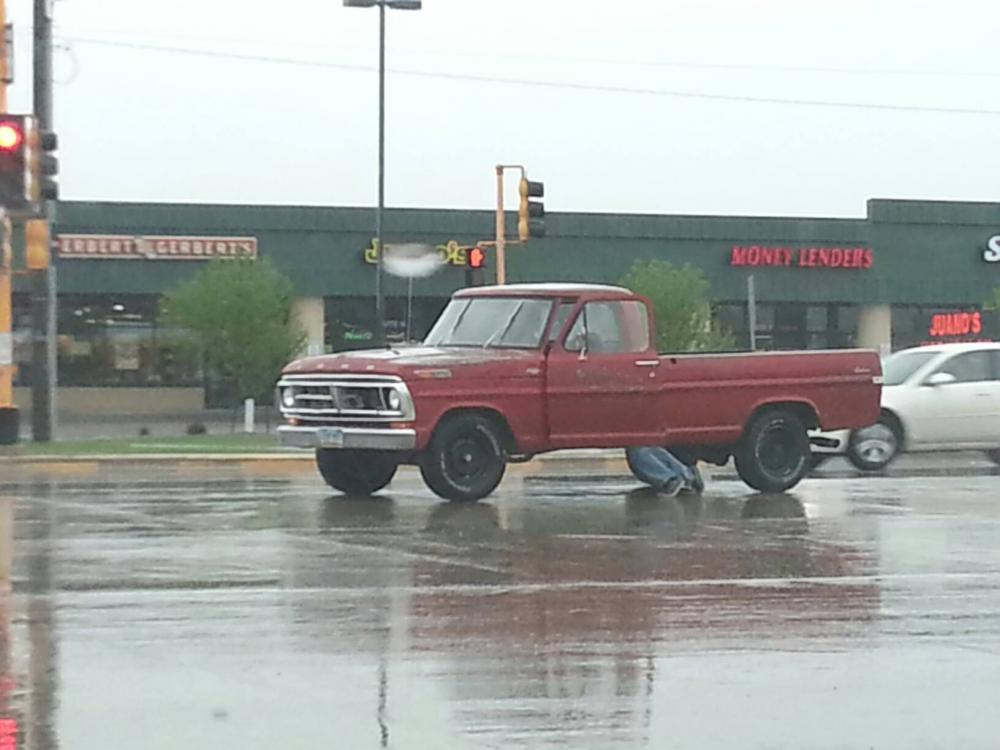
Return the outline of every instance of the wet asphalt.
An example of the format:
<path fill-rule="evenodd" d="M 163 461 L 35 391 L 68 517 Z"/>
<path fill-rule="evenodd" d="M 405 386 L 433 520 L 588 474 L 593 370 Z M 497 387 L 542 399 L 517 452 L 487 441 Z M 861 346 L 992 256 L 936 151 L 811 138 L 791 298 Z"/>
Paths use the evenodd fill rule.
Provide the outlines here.
<path fill-rule="evenodd" d="M 788 495 L 752 495 L 740 482 L 714 482 L 703 498 L 661 499 L 628 481 L 511 476 L 489 502 L 463 506 L 439 502 L 408 473 L 377 499 L 350 500 L 333 494 L 309 475 L 267 478 L 156 475 L 152 468 L 94 480 L 38 479 L 0 483 L 0 563 L 11 584 L 0 600 L 0 741 L 14 735 L 19 749 L 204 748 L 448 748 L 1000 748 L 1000 476 L 809 479 Z"/>

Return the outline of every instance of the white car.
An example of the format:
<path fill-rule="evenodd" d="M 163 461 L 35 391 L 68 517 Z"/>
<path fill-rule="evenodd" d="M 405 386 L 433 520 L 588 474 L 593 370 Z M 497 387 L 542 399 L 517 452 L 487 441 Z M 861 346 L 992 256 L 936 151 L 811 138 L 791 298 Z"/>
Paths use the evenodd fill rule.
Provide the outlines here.
<path fill-rule="evenodd" d="M 1000 464 L 1000 343 L 959 343 L 927 346 L 902 350 L 891 355 L 883 363 L 884 381 L 881 402 L 881 415 L 878 424 L 852 431 L 812 432 L 810 436 L 815 464 L 830 455 L 843 454 L 859 469 L 873 471 L 884 469 L 901 451 L 950 451 L 983 450 L 994 463 Z"/>

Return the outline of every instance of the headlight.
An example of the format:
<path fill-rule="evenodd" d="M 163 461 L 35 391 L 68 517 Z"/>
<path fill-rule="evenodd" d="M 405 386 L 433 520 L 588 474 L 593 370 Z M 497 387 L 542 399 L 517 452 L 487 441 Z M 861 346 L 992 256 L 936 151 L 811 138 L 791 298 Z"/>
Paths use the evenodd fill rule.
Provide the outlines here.
<path fill-rule="evenodd" d="M 283 405 L 287 408 L 293 408 L 295 405 L 295 396 L 296 396 L 294 388 L 289 387 L 282 390 L 281 400 Z"/>
<path fill-rule="evenodd" d="M 387 397 L 387 405 L 391 411 L 401 411 L 402 400 L 399 394 L 396 390 L 389 390 Z"/>

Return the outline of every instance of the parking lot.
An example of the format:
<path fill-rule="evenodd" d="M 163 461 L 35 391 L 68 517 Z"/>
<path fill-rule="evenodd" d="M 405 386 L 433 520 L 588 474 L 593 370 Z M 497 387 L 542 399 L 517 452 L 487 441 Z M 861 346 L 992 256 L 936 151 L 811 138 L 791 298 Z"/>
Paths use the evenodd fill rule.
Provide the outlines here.
<path fill-rule="evenodd" d="M 180 747 L 395 748 L 529 747 L 836 748 L 995 747 L 995 688 L 1000 682 L 1000 505 L 995 476 L 809 479 L 789 495 L 753 495 L 739 482 L 713 481 L 704 496 L 664 499 L 616 477 L 511 476 L 491 500 L 469 505 L 440 503 L 407 471 L 382 498 L 351 500 L 332 494 L 312 475 L 215 478 L 132 470 L 94 478 L 37 478 L 0 484 L 13 592 L 4 599 L 3 713 L 17 721 L 26 748 Z"/>

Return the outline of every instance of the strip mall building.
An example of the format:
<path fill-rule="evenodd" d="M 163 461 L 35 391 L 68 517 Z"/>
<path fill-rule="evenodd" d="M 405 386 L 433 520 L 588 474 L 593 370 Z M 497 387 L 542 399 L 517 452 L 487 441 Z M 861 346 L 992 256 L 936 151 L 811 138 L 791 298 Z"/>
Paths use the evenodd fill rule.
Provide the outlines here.
<path fill-rule="evenodd" d="M 865 218 L 850 219 L 584 214 L 548 214 L 548 237 L 508 249 L 508 281 L 616 282 L 635 260 L 656 258 L 701 267 L 710 281 L 718 315 L 745 346 L 750 338 L 747 310 L 748 279 L 752 274 L 757 306 L 755 338 L 758 347 L 776 349 L 863 346 L 894 349 L 931 341 L 985 339 L 1000 335 L 982 305 L 1000 284 L 1000 204 L 871 200 Z M 159 296 L 215 257 L 267 257 L 294 282 L 295 307 L 312 351 L 357 348 L 371 343 L 374 314 L 373 213 L 372 209 L 68 202 L 59 205 L 57 226 L 59 402 L 63 412 L 196 409 L 205 403 L 205 385 L 196 373 L 178 364 L 170 353 L 169 335 L 156 320 Z M 451 292 L 464 284 L 464 247 L 491 236 L 492 212 L 437 210 L 389 210 L 385 216 L 386 242 L 421 242 L 438 246 L 442 261 L 440 272 L 412 283 L 390 277 L 386 280 L 388 332 L 397 339 L 421 337 Z M 19 385 L 30 383 L 29 298 L 23 289 L 15 293 L 15 353 Z M 17 400 L 26 408 L 29 394 L 21 387 Z"/>

